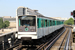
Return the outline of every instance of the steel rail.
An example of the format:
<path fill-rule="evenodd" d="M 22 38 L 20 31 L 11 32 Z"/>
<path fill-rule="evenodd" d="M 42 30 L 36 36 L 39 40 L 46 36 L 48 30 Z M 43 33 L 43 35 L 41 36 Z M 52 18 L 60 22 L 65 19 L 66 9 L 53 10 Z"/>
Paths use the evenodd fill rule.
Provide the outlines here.
<path fill-rule="evenodd" d="M 50 50 L 50 49 L 53 45 L 64 32 L 65 32 L 66 28 L 65 28 L 63 32 L 62 31 L 60 35 L 57 35 L 59 36 L 55 38 L 45 49 L 46 50 Z"/>
<path fill-rule="evenodd" d="M 64 50 L 68 50 L 69 48 L 70 37 L 71 33 L 71 28 L 69 28 L 69 32 L 65 45 Z"/>
<path fill-rule="evenodd" d="M 65 38 L 66 37 L 69 30 L 68 30 L 62 41 L 58 50 L 60 50 Z"/>
<path fill-rule="evenodd" d="M 58 36 L 60 32 L 56 35 L 56 36 L 51 39 L 48 40 L 50 41 L 48 41 L 44 44 L 45 43 L 42 44 L 37 48 L 34 50 L 39 50 L 43 49 L 44 50 L 44 46 L 45 47 L 50 43 Z"/>

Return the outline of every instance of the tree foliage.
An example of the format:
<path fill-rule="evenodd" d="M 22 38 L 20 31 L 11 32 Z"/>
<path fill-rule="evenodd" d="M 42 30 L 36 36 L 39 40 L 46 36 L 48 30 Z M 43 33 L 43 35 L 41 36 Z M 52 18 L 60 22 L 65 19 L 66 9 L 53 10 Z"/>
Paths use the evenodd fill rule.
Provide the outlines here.
<path fill-rule="evenodd" d="M 64 24 L 69 25 L 73 25 L 74 23 L 74 19 L 72 18 L 69 19 L 64 22 Z"/>
<path fill-rule="evenodd" d="M 0 20 L 0 28 L 4 27 L 3 26 L 3 25 L 2 22 L 3 24 L 3 19 L 1 17 Z"/>
<path fill-rule="evenodd" d="M 4 23 L 5 27 L 8 27 L 10 23 L 9 21 L 5 21 Z"/>
<path fill-rule="evenodd" d="M 3 20 L 4 19 L 0 18 L 0 28 L 5 28 L 9 26 L 10 22 L 8 21 L 3 22 Z"/>

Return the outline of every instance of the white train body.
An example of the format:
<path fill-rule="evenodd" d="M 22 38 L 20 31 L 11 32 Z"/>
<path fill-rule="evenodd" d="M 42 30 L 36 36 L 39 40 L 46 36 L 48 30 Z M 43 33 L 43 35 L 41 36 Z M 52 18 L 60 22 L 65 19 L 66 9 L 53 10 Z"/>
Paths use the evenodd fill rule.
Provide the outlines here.
<path fill-rule="evenodd" d="M 47 17 L 38 17 L 35 15 L 26 15 L 22 16 L 16 16 L 16 22 L 17 20 L 16 24 L 17 23 L 18 37 L 20 40 L 22 36 L 23 37 L 31 37 L 33 39 L 37 39 L 42 38 L 42 37 L 50 34 L 58 29 L 61 29 L 59 28 L 63 27 L 63 21 L 55 19 L 54 19 Z M 29 24 L 28 26 L 26 22 L 27 22 L 28 20 Z M 34 21 L 33 19 L 34 17 L 35 19 Z M 32 20 L 31 18 L 32 17 Z M 24 23 L 26 24 L 23 24 Z M 31 23 L 32 23 L 32 24 L 31 25 Z M 34 24 L 35 24 L 35 25 L 34 26 Z"/>

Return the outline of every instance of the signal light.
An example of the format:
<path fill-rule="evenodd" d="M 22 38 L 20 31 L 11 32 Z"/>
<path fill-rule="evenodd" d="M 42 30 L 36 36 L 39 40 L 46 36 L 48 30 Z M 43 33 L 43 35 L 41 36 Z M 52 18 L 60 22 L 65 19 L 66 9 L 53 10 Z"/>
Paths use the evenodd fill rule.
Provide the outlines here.
<path fill-rule="evenodd" d="M 75 17 L 75 9 L 73 12 L 73 17 Z"/>
<path fill-rule="evenodd" d="M 71 12 L 71 16 L 73 16 L 73 12 Z"/>

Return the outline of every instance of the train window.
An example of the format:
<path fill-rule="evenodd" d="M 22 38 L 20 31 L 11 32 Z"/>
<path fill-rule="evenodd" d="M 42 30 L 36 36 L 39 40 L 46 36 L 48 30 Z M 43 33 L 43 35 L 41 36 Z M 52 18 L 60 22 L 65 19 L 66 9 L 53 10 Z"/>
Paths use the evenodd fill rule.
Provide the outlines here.
<path fill-rule="evenodd" d="M 55 25 L 55 21 L 53 21 L 53 27 Z"/>
<path fill-rule="evenodd" d="M 50 26 L 52 26 L 52 21 L 50 19 Z"/>
<path fill-rule="evenodd" d="M 59 26 L 59 22 L 58 20 L 58 24 Z"/>
<path fill-rule="evenodd" d="M 37 28 L 39 28 L 39 17 L 37 20 Z"/>
<path fill-rule="evenodd" d="M 36 20 L 35 16 L 21 16 L 20 18 L 21 20 L 20 24 L 21 22 L 21 26 L 35 26 L 36 25 L 36 21 L 35 18 Z"/>
<path fill-rule="evenodd" d="M 63 20 L 62 23 L 63 25 Z"/>
<path fill-rule="evenodd" d="M 60 26 L 60 22 L 59 20 L 59 24 Z"/>
<path fill-rule="evenodd" d="M 59 22 L 58 20 L 58 24 L 59 26 Z"/>
<path fill-rule="evenodd" d="M 55 21 L 55 25 L 57 25 L 57 21 Z"/>
<path fill-rule="evenodd" d="M 45 27 L 47 27 L 47 20 L 45 20 Z"/>
<path fill-rule="evenodd" d="M 41 23 L 41 27 L 44 27 L 44 20 L 42 18 Z"/>
<path fill-rule="evenodd" d="M 58 22 L 57 20 L 57 24 L 58 26 Z"/>
<path fill-rule="evenodd" d="M 47 20 L 47 26 L 49 26 L 49 20 Z"/>

